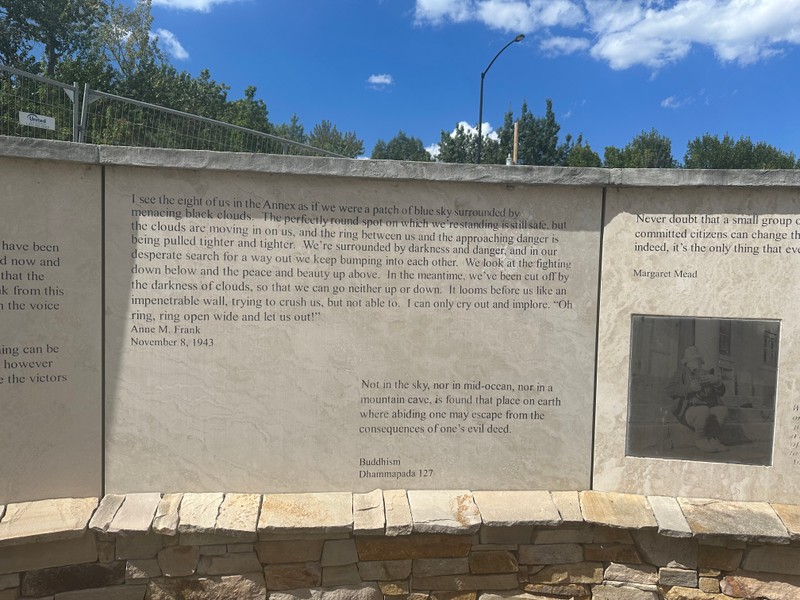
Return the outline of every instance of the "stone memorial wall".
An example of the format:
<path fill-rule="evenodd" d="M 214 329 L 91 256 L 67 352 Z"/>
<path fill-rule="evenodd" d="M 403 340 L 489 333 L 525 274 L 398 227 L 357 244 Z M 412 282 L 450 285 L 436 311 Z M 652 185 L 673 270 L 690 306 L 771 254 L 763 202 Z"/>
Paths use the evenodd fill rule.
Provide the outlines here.
<path fill-rule="evenodd" d="M 598 490 L 645 494 L 791 502 L 798 492 L 797 357 L 793 295 L 800 221 L 798 173 L 627 171 L 423 164 L 98 147 L 5 138 L 0 155 L 3 219 L 0 224 L 1 433 L 9 448 L 0 464 L 0 504 L 41 498 L 146 492 L 366 492 L 373 489 Z M 712 437 L 722 448 L 703 447 L 675 404 L 674 381 L 697 354 L 725 407 L 724 424 Z"/>

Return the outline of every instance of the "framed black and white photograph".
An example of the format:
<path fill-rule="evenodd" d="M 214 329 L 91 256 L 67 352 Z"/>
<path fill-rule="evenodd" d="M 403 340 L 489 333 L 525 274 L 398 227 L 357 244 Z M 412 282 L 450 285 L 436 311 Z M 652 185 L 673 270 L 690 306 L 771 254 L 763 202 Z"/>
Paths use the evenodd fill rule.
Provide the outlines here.
<path fill-rule="evenodd" d="M 780 324 L 777 320 L 704 318 L 668 316 L 632 315 L 626 456 L 771 466 L 774 434 Z"/>

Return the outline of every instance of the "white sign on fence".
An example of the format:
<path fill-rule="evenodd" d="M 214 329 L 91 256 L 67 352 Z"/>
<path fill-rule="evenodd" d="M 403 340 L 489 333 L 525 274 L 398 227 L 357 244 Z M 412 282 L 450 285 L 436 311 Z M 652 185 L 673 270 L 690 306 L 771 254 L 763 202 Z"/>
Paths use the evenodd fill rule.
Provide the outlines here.
<path fill-rule="evenodd" d="M 33 113 L 19 111 L 19 121 L 20 125 L 28 126 L 52 130 L 55 130 L 56 126 L 54 117 L 43 116 Z"/>

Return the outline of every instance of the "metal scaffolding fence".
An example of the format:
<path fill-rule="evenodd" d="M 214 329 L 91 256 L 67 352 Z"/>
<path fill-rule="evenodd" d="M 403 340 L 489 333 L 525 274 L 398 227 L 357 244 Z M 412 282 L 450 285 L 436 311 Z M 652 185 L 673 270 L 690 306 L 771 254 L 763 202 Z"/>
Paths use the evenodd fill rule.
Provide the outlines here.
<path fill-rule="evenodd" d="M 344 156 L 302 143 L 216 120 L 107 93 L 84 86 L 81 103 L 78 84 L 69 85 L 0 64 L 0 135 L 30 137 L 108 145 L 210 150 L 236 152 L 302 155 Z"/>

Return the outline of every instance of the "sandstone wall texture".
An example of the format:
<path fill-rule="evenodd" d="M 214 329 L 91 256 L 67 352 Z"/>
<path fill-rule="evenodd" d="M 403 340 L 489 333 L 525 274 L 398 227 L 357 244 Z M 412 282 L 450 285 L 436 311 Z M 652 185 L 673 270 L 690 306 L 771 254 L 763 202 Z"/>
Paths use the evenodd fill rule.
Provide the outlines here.
<path fill-rule="evenodd" d="M 511 599 L 718 600 L 739 598 L 794 599 L 800 597 L 800 506 L 643 496 L 596 492 L 501 492 L 376 490 L 365 494 L 234 494 L 212 493 L 107 495 L 103 498 L 63 499 L 11 504 L 0 509 L 0 600 L 43 598 L 50 600 L 161 600 L 174 599 L 347 600 L 488 600 Z"/>

